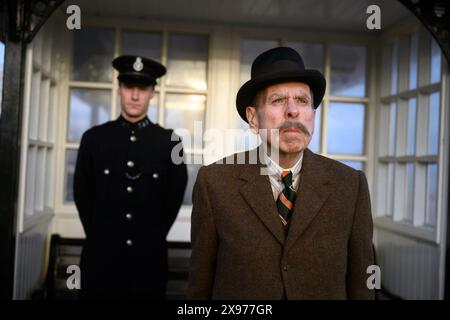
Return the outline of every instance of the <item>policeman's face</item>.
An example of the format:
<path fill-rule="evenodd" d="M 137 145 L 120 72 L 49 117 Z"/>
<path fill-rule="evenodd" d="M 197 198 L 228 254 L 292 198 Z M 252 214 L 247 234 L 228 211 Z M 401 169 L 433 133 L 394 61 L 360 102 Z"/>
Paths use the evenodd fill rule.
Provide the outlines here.
<path fill-rule="evenodd" d="M 119 92 L 121 104 L 122 112 L 125 118 L 134 119 L 138 120 L 144 118 L 147 113 L 149 107 L 149 103 L 150 99 L 154 96 L 154 87 L 151 85 L 131 85 L 123 83 L 120 83 L 119 88 Z"/>
<path fill-rule="evenodd" d="M 275 150 L 279 149 L 279 155 L 282 156 L 289 153 L 298 153 L 302 151 L 307 147 L 311 140 L 314 129 L 315 111 L 310 89 L 308 85 L 300 82 L 291 82 L 272 85 L 267 87 L 258 94 L 255 103 L 256 107 L 251 106 L 247 107 L 246 112 L 250 127 L 261 135 L 268 148 L 274 145 Z M 264 137 L 264 131 L 268 133 Z M 276 132 L 278 132 L 278 138 Z"/>

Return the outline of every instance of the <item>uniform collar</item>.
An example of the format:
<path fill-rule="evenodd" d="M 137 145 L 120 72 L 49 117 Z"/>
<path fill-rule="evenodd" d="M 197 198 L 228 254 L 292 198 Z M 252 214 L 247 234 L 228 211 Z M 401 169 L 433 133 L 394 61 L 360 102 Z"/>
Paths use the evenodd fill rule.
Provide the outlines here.
<path fill-rule="evenodd" d="M 120 125 L 126 128 L 135 130 L 136 129 L 142 129 L 146 127 L 151 124 L 151 122 L 148 118 L 147 116 L 141 120 L 137 122 L 134 122 L 134 123 L 127 120 L 126 120 L 121 114 L 117 120 Z"/>

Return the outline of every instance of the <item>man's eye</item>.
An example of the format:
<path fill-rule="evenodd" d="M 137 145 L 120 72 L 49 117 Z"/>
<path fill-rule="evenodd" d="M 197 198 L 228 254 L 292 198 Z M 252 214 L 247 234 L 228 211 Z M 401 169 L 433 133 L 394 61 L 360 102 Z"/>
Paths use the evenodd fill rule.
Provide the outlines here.
<path fill-rule="evenodd" d="M 280 98 L 276 98 L 278 99 L 275 99 L 271 102 L 274 103 L 281 103 L 282 101 L 282 99 Z"/>

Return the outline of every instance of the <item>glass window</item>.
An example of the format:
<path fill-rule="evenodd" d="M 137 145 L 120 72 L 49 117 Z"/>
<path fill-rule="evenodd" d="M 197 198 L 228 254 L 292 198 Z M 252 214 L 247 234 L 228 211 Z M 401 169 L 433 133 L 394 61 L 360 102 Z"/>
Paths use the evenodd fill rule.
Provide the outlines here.
<path fill-rule="evenodd" d="M 70 89 L 70 98 L 67 140 L 72 142 L 76 142 L 80 141 L 82 135 L 85 131 L 94 126 L 105 122 L 110 119 L 111 94 L 111 90 L 95 89 Z"/>
<path fill-rule="evenodd" d="M 389 124 L 389 148 L 388 155 L 392 155 L 391 156 L 395 155 L 396 151 L 396 130 L 397 126 L 396 122 L 397 118 L 397 108 L 396 103 L 391 103 L 390 107 Z"/>
<path fill-rule="evenodd" d="M 242 39 L 240 46 L 240 79 L 241 85 L 250 80 L 251 76 L 251 66 L 255 58 L 260 54 L 265 51 L 273 48 L 278 46 L 278 42 L 273 40 L 268 40 L 246 39 Z"/>
<path fill-rule="evenodd" d="M 133 55 L 140 56 L 152 59 L 161 62 L 161 34 L 157 33 L 152 33 L 133 31 L 123 31 L 121 37 L 121 55 Z"/>
<path fill-rule="evenodd" d="M 82 29 L 75 32 L 73 32 L 73 49 L 71 71 L 71 80 L 80 81 L 110 82 L 112 79 L 112 66 L 114 43 L 115 37 L 113 29 L 101 28 L 95 28 L 83 27 Z"/>
<path fill-rule="evenodd" d="M 428 164 L 427 183 L 427 192 L 426 203 L 427 203 L 425 224 L 428 226 L 435 227 L 436 225 L 437 205 L 438 177 L 438 168 L 437 164 Z"/>
<path fill-rule="evenodd" d="M 35 200 L 35 195 L 36 193 L 35 190 L 36 168 L 37 146 L 29 146 L 28 148 L 26 176 L 25 197 L 25 216 L 32 216 L 34 212 Z"/>
<path fill-rule="evenodd" d="M 391 94 L 393 94 L 397 93 L 398 81 L 398 44 L 399 43 L 395 42 L 392 47 L 391 64 Z"/>
<path fill-rule="evenodd" d="M 322 107 L 320 104 L 319 106 L 316 110 L 315 121 L 314 128 L 314 132 L 310 143 L 308 147 L 311 151 L 318 153 L 320 152 L 320 148 L 321 128 L 321 111 Z"/>
<path fill-rule="evenodd" d="M 411 98 L 413 99 L 409 99 L 408 108 L 408 117 L 407 148 L 407 155 L 414 155 L 415 151 L 416 129 L 416 98 Z"/>
<path fill-rule="evenodd" d="M 410 51 L 409 72 L 409 88 L 414 90 L 417 86 L 418 70 L 418 34 L 415 33 L 410 36 Z"/>
<path fill-rule="evenodd" d="M 346 160 L 344 161 L 340 161 L 340 162 L 357 170 L 363 170 L 363 163 L 360 161 L 350 161 Z"/>
<path fill-rule="evenodd" d="M 428 132 L 428 154 L 438 154 L 439 136 L 439 112 L 440 94 L 437 92 L 430 95 L 429 115 Z"/>
<path fill-rule="evenodd" d="M 159 98 L 159 94 L 157 93 L 155 93 L 154 97 L 150 100 L 149 107 L 147 114 L 147 115 L 152 122 L 154 123 L 158 123 L 158 116 Z"/>
<path fill-rule="evenodd" d="M 340 96 L 363 97 L 365 96 L 366 64 L 366 48 L 364 47 L 347 46 L 339 45 L 331 46 L 331 82 L 330 87 L 332 96 Z"/>
<path fill-rule="evenodd" d="M 406 206 L 406 210 L 404 218 L 407 221 L 412 222 L 413 220 L 414 206 L 414 163 L 408 163 L 406 166 L 406 186 L 407 190 L 406 201 L 407 201 Z"/>
<path fill-rule="evenodd" d="M 64 201 L 67 202 L 73 202 L 74 200 L 73 191 L 74 175 L 78 151 L 77 150 L 69 149 L 71 150 L 66 150 L 65 171 L 65 180 L 64 197 Z"/>
<path fill-rule="evenodd" d="M 166 85 L 174 87 L 195 89 L 200 90 L 206 90 L 207 86 L 207 72 L 208 50 L 208 37 L 201 35 L 194 35 L 172 34 L 169 36 L 168 59 L 167 66 L 168 72 L 166 78 L 165 76 Z"/>
<path fill-rule="evenodd" d="M 441 72 L 441 50 L 438 44 L 434 38 L 432 38 L 431 49 L 431 68 L 430 77 L 431 83 L 433 83 L 440 82 Z"/>
<path fill-rule="evenodd" d="M 339 103 L 333 102 L 329 104 L 328 127 L 328 133 L 327 137 L 328 141 L 328 152 L 336 154 L 362 154 L 364 149 L 364 104 L 346 103 Z"/>
<path fill-rule="evenodd" d="M 199 150 L 201 150 L 203 146 L 203 139 L 201 133 L 203 126 L 205 108 L 206 100 L 206 96 L 202 95 L 180 94 L 167 94 L 165 105 L 165 127 L 174 129 L 179 135 L 183 137 L 183 142 L 184 148 L 189 149 L 193 148 Z M 185 130 L 190 133 L 190 137 L 186 137 L 182 132 Z"/>
<path fill-rule="evenodd" d="M 323 45 L 315 43 L 293 42 L 287 42 L 285 45 L 294 49 L 299 52 L 302 58 L 306 68 L 311 69 L 315 69 L 319 70 L 323 72 Z"/>
<path fill-rule="evenodd" d="M 388 168 L 388 181 L 387 196 L 388 200 L 387 205 L 387 216 L 388 216 L 392 217 L 393 215 L 394 202 L 395 182 L 395 164 L 393 163 L 389 163 Z"/>

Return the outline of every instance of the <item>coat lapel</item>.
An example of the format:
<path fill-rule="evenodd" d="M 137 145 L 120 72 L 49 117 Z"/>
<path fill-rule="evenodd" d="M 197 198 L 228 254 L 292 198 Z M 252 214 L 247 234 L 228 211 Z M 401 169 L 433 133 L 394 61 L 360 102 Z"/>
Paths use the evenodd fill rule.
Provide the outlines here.
<path fill-rule="evenodd" d="M 317 156 L 308 149 L 305 149 L 300 176 L 300 184 L 297 191 L 297 195 L 286 241 L 285 252 L 288 252 L 290 248 L 301 235 L 308 227 L 330 194 L 328 186 L 331 178 L 328 166 L 323 164 Z"/>
<path fill-rule="evenodd" d="M 261 174 L 261 169 L 264 166 L 260 164 L 255 164 L 251 165 L 243 165 L 243 169 L 239 178 L 247 182 L 240 188 L 240 192 L 246 201 L 256 214 L 269 230 L 282 245 L 285 241 L 285 232 L 279 217 L 271 188 L 269 177 Z"/>

